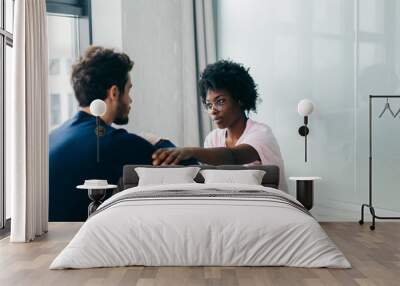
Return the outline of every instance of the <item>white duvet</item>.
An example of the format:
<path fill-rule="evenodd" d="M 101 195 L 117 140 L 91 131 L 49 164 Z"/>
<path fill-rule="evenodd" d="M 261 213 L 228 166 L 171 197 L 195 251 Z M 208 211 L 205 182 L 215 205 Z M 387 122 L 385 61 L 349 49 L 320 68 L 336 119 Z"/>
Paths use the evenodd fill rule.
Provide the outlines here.
<path fill-rule="evenodd" d="M 220 198 L 210 197 L 155 198 L 123 201 L 113 204 L 117 200 L 134 192 L 179 190 L 204 191 L 214 188 L 228 191 L 259 190 L 283 196 L 297 203 L 293 197 L 278 190 L 261 186 L 221 184 L 192 184 L 137 187 L 129 189 L 115 195 L 103 203 L 98 210 L 104 209 L 88 219 L 72 240 L 50 265 L 50 269 L 103 267 L 136 265 L 157 266 L 278 266 L 350 268 L 350 264 L 313 217 L 289 204 L 255 198 L 233 197 Z"/>

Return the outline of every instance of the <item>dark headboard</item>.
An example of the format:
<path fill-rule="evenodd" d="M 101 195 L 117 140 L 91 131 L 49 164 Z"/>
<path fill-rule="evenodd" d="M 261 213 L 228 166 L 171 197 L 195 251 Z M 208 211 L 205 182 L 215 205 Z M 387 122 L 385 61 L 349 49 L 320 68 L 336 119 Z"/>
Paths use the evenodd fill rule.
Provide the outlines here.
<path fill-rule="evenodd" d="M 237 170 L 242 170 L 251 169 L 262 170 L 267 171 L 263 178 L 262 183 L 263 186 L 275 188 L 277 189 L 279 185 L 279 167 L 272 165 L 257 165 L 253 166 L 231 165 L 212 166 L 208 165 L 198 165 L 202 170 L 207 169 L 214 169 Z M 139 178 L 135 170 L 136 167 L 162 168 L 179 168 L 185 166 L 162 166 L 140 165 L 125 165 L 123 169 L 123 173 L 122 184 L 124 190 L 128 188 L 137 187 Z M 194 179 L 198 183 L 203 183 L 204 179 L 200 173 Z"/>

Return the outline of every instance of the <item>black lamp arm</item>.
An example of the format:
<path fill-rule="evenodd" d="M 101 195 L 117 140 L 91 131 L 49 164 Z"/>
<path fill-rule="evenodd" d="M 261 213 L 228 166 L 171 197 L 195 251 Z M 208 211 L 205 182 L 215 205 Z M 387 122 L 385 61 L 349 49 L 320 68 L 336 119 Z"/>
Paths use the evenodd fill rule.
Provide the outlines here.
<path fill-rule="evenodd" d="M 307 127 L 308 123 L 308 116 L 304 116 L 304 125 L 299 128 L 298 131 L 301 136 L 307 136 L 309 133 L 309 128 Z"/>
<path fill-rule="evenodd" d="M 101 162 L 100 161 L 99 142 L 99 130 L 100 124 L 99 126 L 100 121 L 98 116 L 96 116 L 96 132 L 97 148 L 97 163 Z"/>
<path fill-rule="evenodd" d="M 97 151 L 97 163 L 101 162 L 100 161 L 100 148 L 99 141 L 100 137 L 105 135 L 105 129 L 101 124 L 100 118 L 97 115 L 96 117 L 96 127 L 95 131 L 96 135 Z"/>
<path fill-rule="evenodd" d="M 304 116 L 304 125 L 300 127 L 298 131 L 301 136 L 305 137 L 305 162 L 307 162 L 307 136 L 309 133 L 309 128 L 307 127 L 308 123 L 308 116 Z"/>

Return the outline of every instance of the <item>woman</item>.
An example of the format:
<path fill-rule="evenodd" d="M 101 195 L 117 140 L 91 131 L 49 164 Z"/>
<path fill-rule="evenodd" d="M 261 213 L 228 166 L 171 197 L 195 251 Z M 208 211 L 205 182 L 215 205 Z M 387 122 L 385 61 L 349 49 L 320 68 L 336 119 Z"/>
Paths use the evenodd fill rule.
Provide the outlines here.
<path fill-rule="evenodd" d="M 242 65 L 229 61 L 223 60 L 207 66 L 201 75 L 199 83 L 201 98 L 210 116 L 218 128 L 209 133 L 204 142 L 204 148 L 192 147 L 159 149 L 152 156 L 154 165 L 162 165 L 177 164 L 183 160 L 193 157 L 202 163 L 214 165 L 247 164 L 278 165 L 281 171 L 280 175 L 281 181 L 280 188 L 286 190 L 285 178 L 283 174 L 283 162 L 278 144 L 271 130 L 267 125 L 251 120 L 248 116 L 249 111 L 256 111 L 258 96 L 256 85 L 246 69 Z"/>

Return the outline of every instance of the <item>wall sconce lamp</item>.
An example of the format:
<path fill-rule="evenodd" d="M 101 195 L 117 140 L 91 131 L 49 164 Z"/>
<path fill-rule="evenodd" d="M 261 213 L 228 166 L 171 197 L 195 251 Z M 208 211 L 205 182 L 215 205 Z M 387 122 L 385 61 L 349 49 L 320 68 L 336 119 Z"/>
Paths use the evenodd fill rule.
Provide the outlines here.
<path fill-rule="evenodd" d="M 96 116 L 96 126 L 95 130 L 97 141 L 97 160 L 98 164 L 100 162 L 99 143 L 99 137 L 103 136 L 105 133 L 105 129 L 104 127 L 100 125 L 100 116 L 103 116 L 105 113 L 107 108 L 105 102 L 102 100 L 98 99 L 91 101 L 90 107 L 90 111 L 92 115 Z"/>
<path fill-rule="evenodd" d="M 301 136 L 305 137 L 305 162 L 307 162 L 307 136 L 309 133 L 309 128 L 307 127 L 308 123 L 308 116 L 312 113 L 314 109 L 314 105 L 311 101 L 307 99 L 302 99 L 298 104 L 298 113 L 302 116 L 304 117 L 304 125 L 299 128 L 298 131 Z"/>

